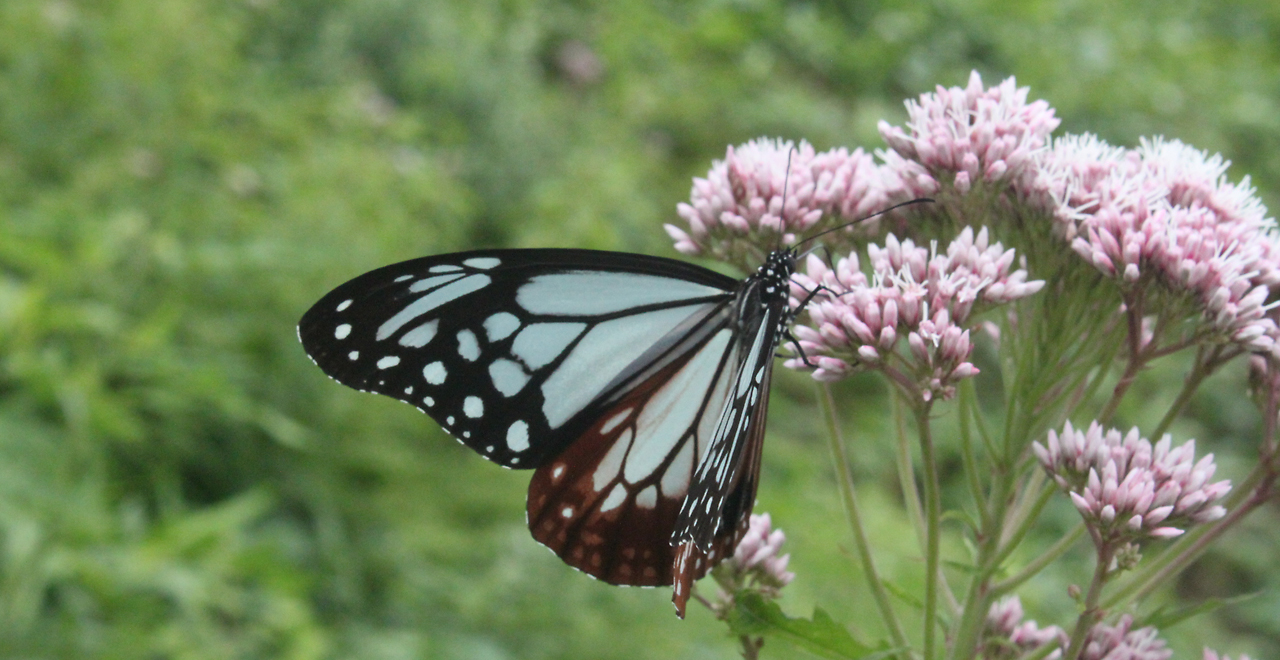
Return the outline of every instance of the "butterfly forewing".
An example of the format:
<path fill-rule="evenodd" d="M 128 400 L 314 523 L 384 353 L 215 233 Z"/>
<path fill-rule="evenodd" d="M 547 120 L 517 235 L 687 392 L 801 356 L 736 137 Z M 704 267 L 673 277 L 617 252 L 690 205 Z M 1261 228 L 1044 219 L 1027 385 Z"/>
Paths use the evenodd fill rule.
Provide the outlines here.
<path fill-rule="evenodd" d="M 430 257 L 396 264 L 367 273 L 335 289 L 309 310 L 298 327 L 307 354 L 329 375 L 345 385 L 398 398 L 426 412 L 463 443 L 495 462 L 511 467 L 533 468 L 555 455 L 594 421 L 582 413 L 607 395 L 634 362 L 657 351 L 662 341 L 675 342 L 681 328 L 692 328 L 731 298 L 735 280 L 682 262 L 638 255 L 580 250 L 498 250 Z"/>

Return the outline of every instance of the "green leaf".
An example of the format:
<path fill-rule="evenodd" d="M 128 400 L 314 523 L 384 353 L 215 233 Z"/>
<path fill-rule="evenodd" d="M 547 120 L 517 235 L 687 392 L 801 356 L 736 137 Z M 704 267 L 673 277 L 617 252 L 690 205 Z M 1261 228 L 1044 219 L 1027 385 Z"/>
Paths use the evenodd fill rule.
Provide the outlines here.
<path fill-rule="evenodd" d="M 787 617 L 776 603 L 766 601 L 759 593 L 745 592 L 737 595 L 734 607 L 726 619 L 735 634 L 777 638 L 786 640 L 824 658 L 870 660 L 887 656 L 894 651 L 885 647 L 874 649 L 856 641 L 844 627 L 836 622 L 821 608 L 816 608 L 811 619 Z"/>
<path fill-rule="evenodd" d="M 1159 629 L 1165 629 L 1192 617 L 1218 610 L 1223 607 L 1250 600 L 1261 594 L 1252 593 L 1230 598 L 1210 598 L 1197 603 L 1178 606 L 1162 606 L 1145 617 L 1137 625 L 1148 626 L 1153 626 Z"/>
<path fill-rule="evenodd" d="M 914 594 L 907 590 L 889 581 L 884 581 L 883 583 L 887 591 L 888 591 L 899 600 L 904 603 L 919 611 L 923 611 L 924 605 L 922 600 Z"/>

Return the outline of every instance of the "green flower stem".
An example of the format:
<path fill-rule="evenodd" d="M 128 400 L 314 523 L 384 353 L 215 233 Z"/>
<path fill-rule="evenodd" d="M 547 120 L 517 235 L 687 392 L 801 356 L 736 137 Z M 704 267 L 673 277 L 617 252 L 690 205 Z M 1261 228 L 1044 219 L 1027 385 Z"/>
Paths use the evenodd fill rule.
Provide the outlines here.
<path fill-rule="evenodd" d="M 1082 521 L 1057 542 L 1038 557 L 1030 562 L 1018 573 L 996 584 L 993 588 L 993 597 L 998 597 L 1009 593 L 1066 553 L 1083 535 L 1085 531 L 1085 527 Z"/>
<path fill-rule="evenodd" d="M 1114 388 L 1112 396 L 1096 419 L 1102 426 L 1108 423 L 1116 411 L 1124 396 L 1135 380 L 1145 363 L 1146 356 L 1141 345 L 1142 329 L 1142 309 L 1140 301 L 1126 300 L 1128 328 L 1127 342 L 1129 347 L 1126 369 Z"/>
<path fill-rule="evenodd" d="M 902 402 L 900 396 L 893 396 L 893 411 L 897 426 L 897 448 L 896 455 L 900 486 L 908 513 L 915 530 L 917 542 L 922 555 L 927 552 L 927 541 L 926 526 L 910 453 L 910 443 L 904 424 L 905 419 L 902 413 Z M 945 579 L 945 575 L 939 567 L 938 578 L 942 594 L 953 614 L 959 612 L 959 604 Z"/>
<path fill-rule="evenodd" d="M 1211 350 L 1201 347 L 1196 354 L 1196 362 L 1183 382 L 1183 390 L 1179 391 L 1178 396 L 1158 425 L 1149 437 L 1159 437 L 1165 434 L 1179 414 L 1196 393 L 1204 380 L 1211 376 L 1221 366 L 1239 354 L 1238 352 L 1224 353 L 1220 345 Z"/>
<path fill-rule="evenodd" d="M 1020 511 L 1016 511 L 1010 518 L 1005 527 L 1006 532 L 1012 528 L 1011 532 L 996 556 L 993 565 L 998 567 L 1004 563 L 1025 537 L 1038 519 L 1040 512 L 1056 492 L 1056 484 L 1049 482 L 1038 486 L 1040 492 L 1028 511 L 1024 514 Z M 1030 484 L 1028 490 L 1035 486 L 1034 484 Z M 1037 475 L 1043 474 L 1037 471 Z"/>
<path fill-rule="evenodd" d="M 971 496 L 979 514 L 980 527 L 987 527 L 989 515 L 984 496 L 980 470 L 973 449 L 973 442 L 971 425 L 973 417 L 982 413 L 978 409 L 971 379 L 967 379 L 960 384 L 958 404 L 960 419 L 961 452 L 967 481 Z"/>
<path fill-rule="evenodd" d="M 1063 656 L 1063 660 L 1076 660 L 1082 651 L 1088 633 L 1101 617 L 1103 610 L 1099 605 L 1102 590 L 1110 574 L 1109 568 L 1114 554 L 1113 543 L 1102 542 L 1098 544 L 1097 562 L 1092 580 L 1087 594 L 1083 610 L 1079 616 L 1067 650 Z"/>
<path fill-rule="evenodd" d="M 837 478 L 849 524 L 855 540 L 862 568 L 873 594 L 874 599 L 896 647 L 909 649 L 909 644 L 890 602 L 888 593 L 879 575 L 865 530 L 862 523 L 853 482 L 836 412 L 835 403 L 828 385 L 819 385 L 820 395 L 819 399 L 827 422 L 830 447 L 837 472 Z"/>
<path fill-rule="evenodd" d="M 914 467 L 912 462 L 910 441 L 905 424 L 905 417 L 902 413 L 902 399 L 895 394 L 891 395 L 897 440 L 895 453 L 900 487 L 908 515 L 914 527 L 921 554 L 925 553 L 926 541 L 926 533 L 922 503 L 920 502 L 918 485 L 915 480 Z"/>
<path fill-rule="evenodd" d="M 916 407 L 917 428 L 920 442 L 925 475 L 926 567 L 924 610 L 924 657 L 928 660 L 936 657 L 937 616 L 939 581 L 940 537 L 940 524 L 941 512 L 940 489 L 929 415 L 932 408 L 930 401 Z"/>
<path fill-rule="evenodd" d="M 997 552 L 1011 487 L 1007 471 L 998 463 L 992 466 L 993 479 L 986 507 L 990 514 L 975 540 L 978 544 L 974 575 L 971 579 L 959 620 L 953 626 L 953 632 L 950 637 L 954 640 L 947 657 L 962 660 L 974 657 L 978 648 L 978 641 L 986 620 L 986 615 L 993 597 L 990 588 L 991 577 L 997 567 L 993 560 Z"/>

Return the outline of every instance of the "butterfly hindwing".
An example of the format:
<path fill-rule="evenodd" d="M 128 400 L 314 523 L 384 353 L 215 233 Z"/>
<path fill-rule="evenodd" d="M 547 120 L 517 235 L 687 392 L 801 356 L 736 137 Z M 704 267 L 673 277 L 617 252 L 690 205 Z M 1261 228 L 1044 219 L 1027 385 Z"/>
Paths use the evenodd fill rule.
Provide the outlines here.
<path fill-rule="evenodd" d="M 727 314 L 721 314 L 721 323 L 703 326 L 709 331 L 692 335 L 684 349 L 654 371 L 638 374 L 638 380 L 625 388 L 626 393 L 598 416 L 599 421 L 568 446 L 564 453 L 538 469 L 530 483 L 528 502 L 528 522 L 534 537 L 560 555 L 567 563 L 609 583 L 648 586 L 671 583 L 674 557 L 669 535 L 696 470 L 706 451 L 734 370 L 736 346 Z"/>
<path fill-rule="evenodd" d="M 673 343 L 682 329 L 692 327 L 732 297 L 735 280 L 686 263 L 649 256 L 584 250 L 493 250 L 434 256 L 400 263 L 369 272 L 335 289 L 310 309 L 299 324 L 299 335 L 309 355 L 328 375 L 348 386 L 397 398 L 426 412 L 462 442 L 489 459 L 509 467 L 533 468 L 559 452 L 593 421 L 583 412 L 602 398 L 629 367 L 670 335 Z"/>

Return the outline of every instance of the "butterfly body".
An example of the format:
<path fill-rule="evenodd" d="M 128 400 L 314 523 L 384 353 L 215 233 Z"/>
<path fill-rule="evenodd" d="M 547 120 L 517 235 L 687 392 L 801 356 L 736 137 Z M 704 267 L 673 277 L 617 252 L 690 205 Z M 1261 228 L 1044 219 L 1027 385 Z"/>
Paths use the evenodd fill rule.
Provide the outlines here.
<path fill-rule="evenodd" d="M 740 281 L 685 262 L 628 253 L 545 249 L 479 251 L 427 257 L 377 269 L 343 284 L 316 303 L 301 319 L 298 334 L 309 356 L 331 377 L 353 388 L 391 396 L 420 408 L 469 448 L 504 467 L 534 470 L 526 506 L 531 534 L 573 567 L 612 584 L 648 586 L 674 584 L 677 609 L 682 615 L 692 582 L 731 552 L 743 534 L 755 496 L 773 356 L 792 319 L 789 298 L 794 251 L 776 250 L 756 273 Z"/>

